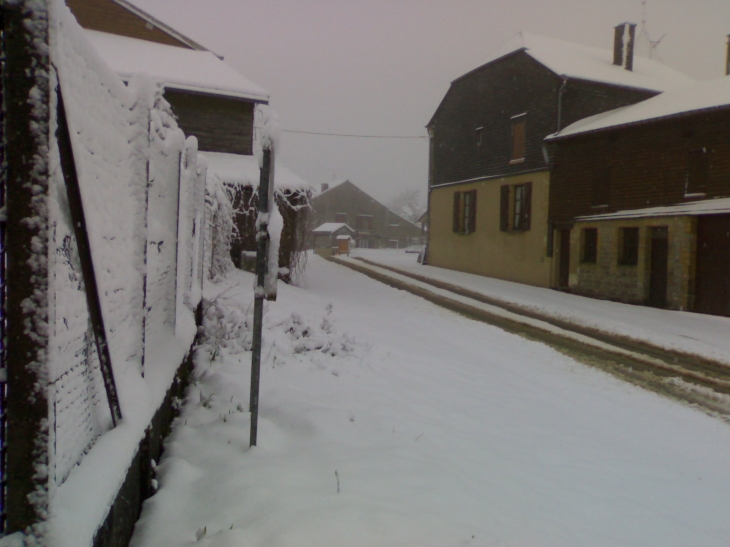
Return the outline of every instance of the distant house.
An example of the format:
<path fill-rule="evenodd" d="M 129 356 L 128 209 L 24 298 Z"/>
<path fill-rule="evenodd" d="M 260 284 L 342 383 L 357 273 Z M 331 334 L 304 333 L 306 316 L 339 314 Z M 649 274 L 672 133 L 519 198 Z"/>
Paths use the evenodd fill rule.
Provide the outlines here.
<path fill-rule="evenodd" d="M 218 180 L 226 186 L 233 203 L 237 230 L 231 246 L 232 259 L 238 267 L 243 252 L 255 250 L 252 208 L 256 206 L 252 199 L 256 192 L 259 180 L 257 160 L 254 156 L 255 132 L 255 113 L 257 104 L 268 104 L 269 96 L 267 92 L 226 64 L 219 56 L 125 0 L 67 0 L 67 5 L 86 32 L 92 44 L 107 64 L 127 82 L 133 74 L 144 73 L 163 83 L 165 88 L 164 97 L 170 104 L 179 126 L 187 134 L 197 137 L 199 150 L 206 153 L 209 180 Z M 304 245 L 306 208 L 311 191 L 309 185 L 277 162 L 276 170 L 277 202 L 285 221 L 280 252 L 280 266 L 291 267 L 295 252 Z"/>
<path fill-rule="evenodd" d="M 576 122 L 547 139 L 555 146 L 555 161 L 551 181 L 549 220 L 559 228 L 556 248 L 560 286 L 580 294 L 663 307 L 730 316 L 730 131 L 730 76 L 665 93 L 641 103 Z"/>
<path fill-rule="evenodd" d="M 420 227 L 390 210 L 349 181 L 348 179 L 339 183 L 323 184 L 321 193 L 312 199 L 312 226 L 319 226 L 325 223 L 340 223 L 354 226 L 354 238 L 358 248 L 404 248 L 414 243 L 420 242 L 421 234 Z"/>
<path fill-rule="evenodd" d="M 654 61 L 633 57 L 634 26 L 626 24 L 615 28 L 614 52 L 523 33 L 494 54 L 488 62 L 455 80 L 427 126 L 430 138 L 429 168 L 428 261 L 432 265 L 545 287 L 554 285 L 556 276 L 551 255 L 552 227 L 548 223 L 548 198 L 550 187 L 551 149 L 543 143 L 545 137 L 576 121 L 598 113 L 643 101 L 663 91 L 692 83 L 690 79 Z"/>
<path fill-rule="evenodd" d="M 349 242 L 356 232 L 345 223 L 325 223 L 312 230 L 311 234 L 314 250 L 319 254 L 327 255 L 332 254 L 337 254 L 343 251 L 349 251 Z"/>

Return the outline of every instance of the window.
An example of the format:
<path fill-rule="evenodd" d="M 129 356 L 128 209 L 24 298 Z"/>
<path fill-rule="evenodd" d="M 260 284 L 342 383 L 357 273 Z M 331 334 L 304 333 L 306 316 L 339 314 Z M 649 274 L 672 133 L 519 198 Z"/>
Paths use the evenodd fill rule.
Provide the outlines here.
<path fill-rule="evenodd" d="M 372 215 L 358 215 L 356 219 L 356 229 L 364 231 L 373 231 L 373 219 Z"/>
<path fill-rule="evenodd" d="M 338 223 L 347 223 L 347 213 L 336 213 L 335 216 L 335 222 Z"/>
<path fill-rule="evenodd" d="M 532 183 L 529 182 L 513 186 L 507 185 L 500 186 L 500 231 L 526 231 L 530 230 L 531 222 L 531 205 Z"/>
<path fill-rule="evenodd" d="M 453 231 L 456 233 L 462 233 L 469 234 L 474 232 L 476 227 L 476 190 L 462 192 L 455 192 L 453 206 Z"/>
<path fill-rule="evenodd" d="M 526 114 L 522 114 L 512 117 L 511 121 L 512 133 L 512 151 L 511 162 L 519 162 L 524 161 L 526 146 Z"/>
<path fill-rule="evenodd" d="M 691 151 L 688 156 L 688 163 L 686 177 L 685 192 L 685 196 L 702 195 L 706 193 L 709 176 L 709 155 L 704 147 L 703 149 Z"/>
<path fill-rule="evenodd" d="M 591 205 L 594 207 L 604 207 L 608 206 L 610 198 L 611 172 L 609 167 L 593 173 L 591 184 Z"/>
<path fill-rule="evenodd" d="M 481 127 L 477 127 L 475 130 L 475 141 L 477 146 L 481 146 L 483 142 L 483 126 Z"/>
<path fill-rule="evenodd" d="M 531 211 L 531 182 L 514 186 L 514 204 L 513 225 L 513 229 L 517 231 L 525 231 L 530 229 Z"/>
<path fill-rule="evenodd" d="M 588 228 L 582 230 L 581 238 L 582 242 L 582 248 L 581 263 L 594 264 L 597 262 L 597 228 Z"/>
<path fill-rule="evenodd" d="M 639 228 L 620 228 L 620 244 L 619 265 L 638 265 L 639 235 Z"/>

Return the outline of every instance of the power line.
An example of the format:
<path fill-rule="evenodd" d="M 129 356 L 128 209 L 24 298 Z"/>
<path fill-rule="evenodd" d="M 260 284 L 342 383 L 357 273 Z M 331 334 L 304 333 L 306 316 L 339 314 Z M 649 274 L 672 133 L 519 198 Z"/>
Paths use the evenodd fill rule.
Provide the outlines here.
<path fill-rule="evenodd" d="M 349 134 L 329 133 L 321 132 L 301 131 L 284 129 L 281 131 L 290 133 L 314 135 L 325 136 L 347 137 L 354 138 L 368 138 L 391 139 L 425 139 L 429 137 L 425 136 L 400 136 L 378 135 L 363 135 Z"/>

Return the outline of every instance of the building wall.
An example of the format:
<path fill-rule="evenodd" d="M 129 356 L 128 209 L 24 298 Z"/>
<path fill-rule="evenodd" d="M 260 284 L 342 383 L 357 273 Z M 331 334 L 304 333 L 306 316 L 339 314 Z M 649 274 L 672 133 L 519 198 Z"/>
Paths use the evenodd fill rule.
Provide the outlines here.
<path fill-rule="evenodd" d="M 190 49 L 189 46 L 149 23 L 145 20 L 111 0 L 66 0 L 66 4 L 83 28 L 145 40 L 168 45 L 186 48 Z"/>
<path fill-rule="evenodd" d="M 696 200 L 730 196 L 730 140 L 727 129 L 730 125 L 730 111 L 681 117 L 670 120 L 598 133 L 594 135 L 587 134 L 557 142 L 551 181 L 550 220 L 559 223 L 572 222 L 574 217 L 688 202 Z M 689 151 L 706 148 L 709 155 L 709 179 L 704 196 L 685 197 Z M 592 182 L 596 176 L 610 171 L 610 187 L 608 203 L 597 206 L 592 203 Z"/>
<path fill-rule="evenodd" d="M 231 153 L 249 155 L 253 153 L 253 121 L 254 103 L 225 97 L 204 95 L 167 89 L 165 95 L 178 119 L 178 124 L 187 135 L 195 135 L 198 140 L 199 150 Z"/>
<path fill-rule="evenodd" d="M 679 310 L 693 310 L 694 272 L 696 245 L 696 217 L 683 216 L 633 219 L 617 219 L 597 221 L 577 221 L 571 231 L 570 260 L 570 290 L 576 294 L 636 304 L 645 304 L 649 296 L 651 227 L 667 226 L 669 252 L 667 278 L 667 308 Z M 639 246 L 637 265 L 620 265 L 620 229 L 639 227 Z M 596 228 L 598 232 L 597 260 L 595 264 L 581 263 L 582 229 Z M 556 245 L 555 263 L 559 264 L 559 246 Z"/>
<path fill-rule="evenodd" d="M 479 68 L 454 81 L 429 124 L 431 137 L 430 160 L 430 185 L 436 185 L 490 176 L 512 175 L 520 172 L 544 169 L 546 165 L 543 149 L 544 137 L 582 118 L 638 102 L 655 95 L 653 91 L 633 89 L 582 80 L 569 79 L 565 82 L 557 75 L 525 53 L 518 52 Z M 512 117 L 526 112 L 526 154 L 523 162 L 511 162 L 512 144 Z M 481 127 L 481 141 L 476 130 Z"/>
<path fill-rule="evenodd" d="M 547 255 L 547 204 L 549 188 L 549 172 L 542 172 L 489 179 L 471 183 L 435 188 L 431 189 L 429 219 L 430 223 L 428 260 L 430 265 L 441 267 L 538 286 L 549 287 L 551 280 L 551 260 Z M 527 231 L 510 231 L 504 232 L 500 230 L 500 189 L 503 184 L 521 184 L 532 181 L 531 229 Z M 474 232 L 469 234 L 453 232 L 453 193 L 476 190 L 476 227 Z"/>
<path fill-rule="evenodd" d="M 313 211 L 311 228 L 315 228 L 325 222 L 344 222 L 356 231 L 354 237 L 358 246 L 362 246 L 362 242 L 367 240 L 372 248 L 385 248 L 394 245 L 396 239 L 398 248 L 404 248 L 422 236 L 421 228 L 396 214 L 361 190 L 351 182 L 345 181 L 314 198 L 312 202 Z M 373 230 L 358 229 L 357 219 L 358 215 L 371 215 L 373 219 L 372 224 Z M 346 217 L 343 221 L 337 218 L 337 213 L 344 213 Z"/>

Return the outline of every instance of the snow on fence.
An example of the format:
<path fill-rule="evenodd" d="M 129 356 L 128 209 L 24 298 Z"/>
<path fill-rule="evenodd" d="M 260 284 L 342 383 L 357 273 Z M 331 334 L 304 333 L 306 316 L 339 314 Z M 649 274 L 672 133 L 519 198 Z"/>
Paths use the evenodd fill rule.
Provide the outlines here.
<path fill-rule="evenodd" d="M 41 545 L 65 546 L 102 545 L 107 539 L 129 534 L 144 495 L 151 493 L 153 463 L 148 460 L 159 456 L 163 417 L 169 419 L 179 373 L 194 340 L 203 279 L 224 273 L 230 236 L 230 204 L 221 188 L 206 189 L 206 168 L 194 137 L 185 138 L 174 119 L 160 85 L 143 76 L 134 76 L 127 86 L 102 62 L 61 0 L 11 0 L 4 5 L 8 105 L 3 107 L 8 181 L 8 223 L 16 228 L 8 237 L 8 436 L 0 436 L 8 456 L 1 475 L 7 480 L 0 503 L 8 521 L 2 532 L 21 534 Z M 139 484 L 129 483 L 136 472 Z M 122 521 L 126 529 L 114 529 Z"/>

